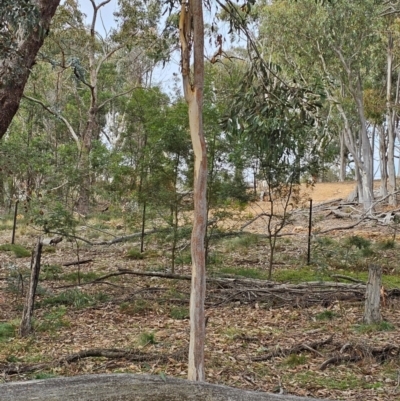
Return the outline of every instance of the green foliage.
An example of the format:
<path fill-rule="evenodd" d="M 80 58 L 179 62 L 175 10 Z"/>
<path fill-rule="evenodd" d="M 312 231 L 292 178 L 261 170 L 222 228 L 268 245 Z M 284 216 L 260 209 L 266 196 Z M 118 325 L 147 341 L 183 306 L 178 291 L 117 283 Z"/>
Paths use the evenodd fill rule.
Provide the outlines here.
<path fill-rule="evenodd" d="M 37 207 L 32 209 L 31 220 L 32 218 L 32 223 L 39 226 L 47 233 L 50 231 L 55 231 L 61 233 L 65 233 L 72 232 L 77 224 L 77 221 L 73 217 L 73 215 L 70 210 L 67 209 L 63 203 L 56 201 L 51 203 L 48 208 L 41 208 L 39 203 L 35 206 Z"/>
<path fill-rule="evenodd" d="M 29 0 L 3 0 L 0 4 L 0 30 L 2 33 L 0 44 L 0 58 L 5 59 L 11 56 L 15 57 L 18 53 L 18 43 L 20 42 L 21 34 L 25 37 L 32 28 L 36 25 L 39 18 L 38 8 Z M 41 35 L 45 35 L 44 31 Z"/>
<path fill-rule="evenodd" d="M 301 355 L 294 354 L 290 354 L 282 363 L 290 367 L 294 367 L 306 364 L 307 363 L 307 359 L 305 355 L 299 354 Z"/>
<path fill-rule="evenodd" d="M 139 339 L 139 344 L 144 347 L 150 344 L 156 344 L 155 334 L 152 332 L 144 332 L 140 334 Z"/>
<path fill-rule="evenodd" d="M 312 385 L 319 387 L 323 389 L 343 390 L 347 390 L 357 388 L 378 388 L 383 385 L 380 383 L 371 383 L 365 382 L 364 378 L 351 372 L 349 372 L 343 376 L 339 378 L 335 378 L 330 375 L 326 376 L 327 375 L 322 376 L 316 375 L 315 372 L 307 371 L 300 371 L 296 373 L 291 373 L 290 377 L 300 383 L 310 385 L 312 382 Z"/>
<path fill-rule="evenodd" d="M 49 332 L 53 333 L 59 330 L 64 327 L 69 327 L 69 321 L 64 317 L 67 311 L 65 306 L 61 305 L 54 308 L 49 312 L 43 315 L 43 317 L 39 320 L 34 320 L 34 329 L 39 332 Z"/>
<path fill-rule="evenodd" d="M 74 282 L 72 283 L 85 282 L 90 282 L 96 279 L 102 275 L 100 274 L 95 272 L 89 271 L 91 272 L 82 272 L 74 271 L 76 272 L 72 272 L 64 274 L 62 276 L 60 279 L 67 281 Z"/>
<path fill-rule="evenodd" d="M 182 251 L 184 252 L 180 252 L 176 257 L 176 262 L 177 264 L 186 265 L 190 265 L 192 262 L 191 252 L 189 251 Z"/>
<path fill-rule="evenodd" d="M 21 268 L 15 264 L 8 264 L 9 271 L 6 283 L 6 291 L 14 294 L 18 294 L 22 295 L 25 283 L 25 282 L 29 280 L 30 274 L 30 270 L 26 268 Z"/>
<path fill-rule="evenodd" d="M 279 282 L 284 282 L 297 283 L 311 281 L 325 281 L 329 280 L 329 276 L 325 273 L 321 271 L 307 267 L 302 267 L 304 268 L 286 269 L 278 270 L 275 272 L 274 279 Z"/>
<path fill-rule="evenodd" d="M 56 247 L 52 246 L 44 246 L 42 249 L 42 254 L 52 254 L 56 253 Z"/>
<path fill-rule="evenodd" d="M 13 338 L 15 335 L 15 327 L 13 324 L 5 322 L 5 323 L 0 322 L 0 343 L 6 341 L 10 338 Z"/>
<path fill-rule="evenodd" d="M 14 355 L 9 355 L 6 357 L 6 361 L 10 363 L 16 363 L 20 361 L 20 359 Z"/>
<path fill-rule="evenodd" d="M 324 310 L 324 311 L 319 313 L 315 316 L 316 320 L 331 320 L 335 318 L 336 316 L 336 315 L 333 311 L 329 310 Z"/>
<path fill-rule="evenodd" d="M 244 277 L 251 279 L 258 279 L 262 280 L 267 279 L 267 274 L 265 271 L 256 269 L 248 268 L 243 268 L 237 267 L 239 268 L 231 267 L 224 267 L 219 270 L 219 274 L 220 273 L 227 275 L 234 275 Z"/>
<path fill-rule="evenodd" d="M 329 239 L 326 237 L 316 238 L 315 243 L 312 247 L 312 257 L 313 263 L 323 270 L 338 269 L 342 269 L 346 270 L 346 275 L 348 271 L 365 271 L 368 259 L 377 254 L 378 247 L 374 247 L 372 243 L 369 240 L 359 236 L 351 236 L 339 240 Z"/>
<path fill-rule="evenodd" d="M 396 244 L 395 240 L 391 239 L 385 239 L 387 240 L 380 241 L 377 245 L 378 249 L 382 250 L 386 250 L 393 249 L 395 248 Z"/>
<path fill-rule="evenodd" d="M 170 312 L 170 316 L 172 319 L 181 320 L 188 319 L 189 317 L 189 309 L 186 307 L 173 307 Z"/>
<path fill-rule="evenodd" d="M 346 245 L 350 247 L 353 246 L 354 246 L 359 249 L 363 249 L 368 248 L 371 246 L 371 242 L 368 240 L 362 237 L 358 236 L 352 236 L 346 239 Z"/>
<path fill-rule="evenodd" d="M 31 255 L 31 251 L 28 250 L 21 245 L 15 244 L 4 244 L 0 245 L 0 251 L 10 251 L 14 253 L 14 254 L 17 258 L 21 258 L 30 257 Z"/>
<path fill-rule="evenodd" d="M 362 333 L 371 333 L 384 331 L 392 331 L 396 329 L 396 327 L 391 323 L 387 321 L 382 321 L 382 322 L 375 324 L 362 324 L 355 327 L 355 331 Z"/>
<path fill-rule="evenodd" d="M 257 235 L 249 234 L 245 234 L 238 237 L 235 237 L 226 241 L 225 243 L 225 247 L 229 250 L 236 250 L 239 248 L 249 248 L 256 245 L 258 243 L 259 239 Z"/>
<path fill-rule="evenodd" d="M 45 265 L 41 267 L 40 275 L 40 279 L 45 280 L 59 280 L 61 275 L 63 271 L 62 267 L 59 265 Z"/>
<path fill-rule="evenodd" d="M 222 252 L 212 251 L 207 253 L 207 266 L 214 265 L 220 265 L 224 260 L 223 254 Z"/>
<path fill-rule="evenodd" d="M 62 292 L 56 295 L 44 298 L 37 306 L 58 306 L 56 305 L 72 306 L 78 309 L 84 308 L 88 306 L 94 305 L 98 302 L 102 302 L 108 298 L 102 293 L 100 293 L 93 295 L 86 294 L 80 290 L 75 289 Z"/>
<path fill-rule="evenodd" d="M 141 315 L 146 314 L 151 311 L 155 308 L 155 305 L 150 302 L 143 299 L 139 299 L 129 302 L 125 302 L 120 305 L 120 312 L 129 315 Z"/>
<path fill-rule="evenodd" d="M 135 248 L 132 248 L 128 250 L 125 256 L 126 258 L 136 260 L 140 260 L 144 259 L 144 253 L 141 252 Z"/>

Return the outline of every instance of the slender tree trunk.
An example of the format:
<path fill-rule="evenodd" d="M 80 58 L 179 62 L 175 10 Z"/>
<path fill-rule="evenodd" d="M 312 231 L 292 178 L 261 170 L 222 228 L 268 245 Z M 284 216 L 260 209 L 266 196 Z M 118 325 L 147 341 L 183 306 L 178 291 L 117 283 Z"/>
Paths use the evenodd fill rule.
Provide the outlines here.
<path fill-rule="evenodd" d="M 344 182 L 346 178 L 347 157 L 347 149 L 345 143 L 344 135 L 343 130 L 340 134 L 339 138 L 340 144 L 340 161 L 339 180 L 340 182 Z"/>
<path fill-rule="evenodd" d="M 145 234 L 146 216 L 146 199 L 143 203 L 142 216 L 142 220 L 141 235 L 140 252 L 143 253 L 144 251 L 144 242 Z"/>
<path fill-rule="evenodd" d="M 79 164 L 79 168 L 81 173 L 81 178 L 79 186 L 79 194 L 77 204 L 77 210 L 81 215 L 85 216 L 89 213 L 90 207 L 90 194 L 91 190 L 90 167 L 90 150 L 83 142 L 81 149 Z"/>
<path fill-rule="evenodd" d="M 195 158 L 194 169 L 194 218 L 191 242 L 192 266 L 192 275 L 190 305 L 190 333 L 188 379 L 195 381 L 203 381 L 205 377 L 204 362 L 205 328 L 205 312 L 204 308 L 205 294 L 205 252 L 204 243 L 206 231 L 207 213 L 206 191 L 207 187 L 207 165 L 206 146 L 203 129 L 202 111 L 203 105 L 204 66 L 204 29 L 202 0 L 190 0 L 182 2 L 179 27 L 182 52 L 182 75 L 185 98 L 188 106 L 190 131 Z M 190 61 L 191 49 L 193 49 L 194 57 L 194 65 L 193 80 L 190 79 Z"/>
<path fill-rule="evenodd" d="M 394 194 L 396 190 L 396 178 L 394 157 L 395 147 L 395 137 L 394 126 L 395 112 L 392 105 L 392 73 L 393 51 L 393 39 L 392 34 L 389 30 L 388 37 L 387 60 L 387 84 L 386 105 L 387 123 L 388 145 L 387 159 L 389 191 L 390 196 L 389 199 L 389 204 L 396 206 L 397 202 L 396 195 Z"/>
<path fill-rule="evenodd" d="M 22 39 L 18 45 L 18 51 L 12 54 L 7 58 L 0 61 L 0 138 L 2 138 L 11 122 L 18 109 L 27 80 L 35 63 L 36 56 L 43 43 L 48 31 L 52 17 L 53 17 L 61 0 L 31 0 L 37 6 L 39 13 L 39 19 L 28 33 L 27 36 Z"/>
<path fill-rule="evenodd" d="M 387 170 L 387 152 L 386 147 L 385 128 L 382 126 L 380 130 L 379 143 L 380 166 L 381 183 L 380 188 L 380 195 L 383 197 L 387 196 L 388 193 L 387 188 L 387 181 L 388 177 Z"/>

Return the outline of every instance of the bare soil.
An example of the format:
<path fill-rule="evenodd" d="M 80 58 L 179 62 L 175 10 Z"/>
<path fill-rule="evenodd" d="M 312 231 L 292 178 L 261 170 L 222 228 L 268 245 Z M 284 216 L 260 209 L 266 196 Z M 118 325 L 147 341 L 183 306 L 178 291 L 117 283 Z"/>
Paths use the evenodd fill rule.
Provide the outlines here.
<path fill-rule="evenodd" d="M 82 243 L 63 241 L 55 247 L 45 246 L 42 262 L 42 273 L 35 315 L 35 331 L 30 337 L 22 339 L 16 335 L 2 341 L 0 331 L 0 369 L 3 381 L 22 380 L 60 375 L 123 372 L 159 374 L 163 376 L 187 377 L 187 349 L 189 338 L 187 311 L 190 288 L 188 281 L 126 275 L 103 277 L 123 269 L 166 272 L 170 271 L 169 247 L 162 244 L 160 239 L 148 236 L 146 257 L 141 260 L 127 258 L 128 250 L 139 247 L 137 241 L 106 246 L 88 246 Z M 400 346 L 400 309 L 396 296 L 386 300 L 382 307 L 383 316 L 390 324 L 387 332 L 362 327 L 363 302 L 352 299 L 305 307 L 295 303 L 270 304 L 259 302 L 230 301 L 230 293 L 219 303 L 214 302 L 213 294 L 219 287 L 209 284 L 207 306 L 206 376 L 209 382 L 256 390 L 351 401 L 366 400 L 394 401 L 400 399 L 400 364 L 398 356 L 377 359 L 372 354 L 354 361 L 343 361 L 321 370 L 321 365 L 334 355 L 348 355 L 342 346 L 368 350 L 381 349 L 388 345 Z M 290 239 L 280 243 L 274 271 L 304 267 L 307 244 L 308 199 L 312 198 L 314 205 L 331 200 L 346 198 L 354 188 L 354 182 L 340 183 L 318 183 L 312 188 L 303 188 L 303 203 L 305 208 L 284 231 Z M 17 258 L 10 252 L 0 252 L 0 324 L 8 322 L 18 328 L 29 271 L 30 258 Z M 268 249 L 265 242 L 258 242 L 245 248 L 228 237 L 220 243 L 212 245 L 212 251 L 221 258 L 209 268 L 209 277 L 217 273 L 220 268 L 228 266 L 265 271 Z M 356 235 L 371 239 L 376 242 L 391 236 L 393 231 L 368 220 L 352 229 L 340 229 L 355 223 L 350 219 L 339 219 L 324 210 L 314 214 L 313 231 L 338 228 L 324 235 L 334 238 Z M 126 349 L 133 355 L 154 355 L 153 359 L 90 357 L 39 368 L 31 372 L 22 372 L 23 368 L 45 362 L 53 362 L 84 349 Z M 268 202 L 256 202 L 234 214 L 230 226 L 236 230 L 268 209 Z M 317 349 L 308 349 L 288 355 L 284 352 L 264 361 L 256 361 L 257 357 L 298 345 L 322 342 L 333 335 L 332 341 Z M 32 249 L 39 234 L 19 221 L 18 242 Z M 394 248 L 379 256 L 378 262 L 391 271 L 398 250 Z M 187 245 L 183 244 L 179 254 L 183 259 L 177 266 L 177 273 L 190 275 L 190 265 L 184 259 Z M 265 234 L 265 221 L 259 218 L 245 229 L 249 232 Z M 11 230 L 2 230 L 0 234 L 0 244 L 10 242 Z M 92 259 L 90 263 L 62 267 L 63 262 Z M 115 228 L 118 222 L 113 222 L 108 230 L 117 237 L 125 233 Z M 8 368 L 21 366 L 21 372 L 6 373 Z M 86 226 L 77 233 L 83 237 L 90 235 Z M 62 294 L 69 294 L 69 299 L 61 298 Z"/>

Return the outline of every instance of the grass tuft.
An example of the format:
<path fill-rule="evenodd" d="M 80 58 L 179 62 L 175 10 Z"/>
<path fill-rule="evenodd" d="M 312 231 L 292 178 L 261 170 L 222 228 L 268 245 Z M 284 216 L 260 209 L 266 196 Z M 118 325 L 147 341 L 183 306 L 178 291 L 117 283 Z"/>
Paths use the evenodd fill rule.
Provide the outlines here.
<path fill-rule="evenodd" d="M 138 250 L 136 248 L 132 248 L 128 250 L 125 256 L 126 258 L 134 260 L 140 260 L 144 259 L 144 253 L 142 253 Z"/>
<path fill-rule="evenodd" d="M 365 333 L 382 332 L 391 331 L 395 330 L 395 326 L 391 323 L 387 321 L 382 321 L 382 322 L 374 324 L 362 324 L 355 327 L 355 329 L 357 332 L 365 334 Z"/>
<path fill-rule="evenodd" d="M 188 319 L 189 317 L 189 309 L 186 307 L 173 307 L 170 312 L 170 317 L 177 320 L 181 320 Z"/>
<path fill-rule="evenodd" d="M 139 299 L 132 302 L 125 302 L 120 305 L 120 309 L 121 313 L 129 315 L 138 315 L 145 314 L 150 311 L 154 309 L 155 305 L 154 304 L 142 299 Z"/>
<path fill-rule="evenodd" d="M 294 354 L 290 354 L 282 363 L 290 367 L 295 367 L 301 365 L 303 365 L 307 363 L 307 359 L 305 355 L 299 354 L 301 355 Z"/>
<path fill-rule="evenodd" d="M 7 323 L 0 323 L 0 342 L 3 342 L 9 339 L 9 338 L 13 338 L 15 335 L 15 326 L 11 324 L 6 322 Z"/>
<path fill-rule="evenodd" d="M 31 251 L 28 250 L 21 245 L 15 244 L 3 244 L 1 245 L 0 246 L 0 251 L 9 251 L 13 252 L 16 257 L 19 258 L 30 257 L 31 255 Z"/>
<path fill-rule="evenodd" d="M 322 321 L 320 320 L 331 320 L 336 317 L 336 315 L 333 311 L 329 310 L 326 310 L 322 312 L 317 314 L 317 315 L 315 316 L 316 320 Z"/>
<path fill-rule="evenodd" d="M 145 333 L 141 333 L 139 337 L 139 344 L 144 347 L 150 344 L 156 344 L 155 334 L 152 332 L 143 332 Z"/>
<path fill-rule="evenodd" d="M 248 268 L 226 267 L 219 269 L 219 273 L 221 273 L 225 275 L 234 275 L 244 277 L 251 279 L 261 279 L 259 280 L 267 279 L 268 273 L 265 271 L 256 269 Z"/>

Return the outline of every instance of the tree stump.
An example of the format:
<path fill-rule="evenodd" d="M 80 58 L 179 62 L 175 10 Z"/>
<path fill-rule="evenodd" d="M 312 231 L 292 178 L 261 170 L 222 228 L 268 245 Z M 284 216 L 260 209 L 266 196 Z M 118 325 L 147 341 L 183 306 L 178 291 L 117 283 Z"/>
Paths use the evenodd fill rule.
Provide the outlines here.
<path fill-rule="evenodd" d="M 366 288 L 365 310 L 363 320 L 364 323 L 369 324 L 373 324 L 380 323 L 382 320 L 380 308 L 380 298 L 381 280 L 382 270 L 380 266 L 370 264 L 369 269 L 369 275 L 368 282 Z"/>
<path fill-rule="evenodd" d="M 31 266 L 31 273 L 29 289 L 26 298 L 19 332 L 22 337 L 26 336 L 30 334 L 32 328 L 31 319 L 33 315 L 34 305 L 34 300 L 39 279 L 41 258 L 42 248 L 43 244 L 42 243 L 41 237 L 39 237 L 34 253 L 32 257 Z"/>

